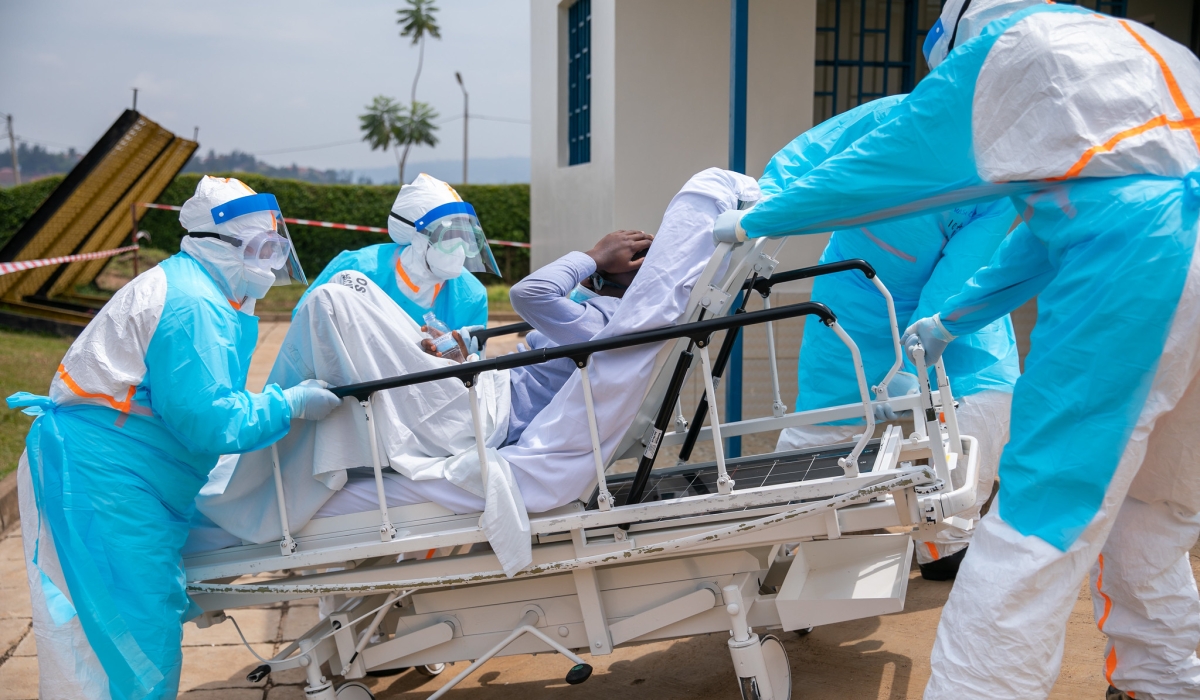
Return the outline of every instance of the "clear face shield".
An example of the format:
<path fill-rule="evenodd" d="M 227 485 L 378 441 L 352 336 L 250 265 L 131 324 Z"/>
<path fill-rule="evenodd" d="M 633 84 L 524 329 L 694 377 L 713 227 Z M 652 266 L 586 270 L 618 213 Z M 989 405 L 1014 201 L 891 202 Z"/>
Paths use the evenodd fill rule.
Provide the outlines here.
<path fill-rule="evenodd" d="M 452 202 L 434 208 L 413 224 L 417 231 L 428 238 L 431 249 L 447 255 L 454 255 L 460 251 L 464 257 L 463 268 L 473 273 L 484 272 L 500 276 L 500 271 L 472 205 L 464 202 Z"/>
<path fill-rule="evenodd" d="M 242 249 L 245 263 L 260 270 L 272 272 L 275 276 L 274 286 L 288 285 L 293 280 L 303 285 L 308 284 L 277 202 L 272 194 L 263 193 L 235 199 L 211 210 L 214 221 L 220 224 L 232 223 L 231 229 L 237 230 L 237 235 L 219 235 L 225 240 Z M 260 214 L 260 216 L 240 222 L 234 220 L 251 214 Z"/>

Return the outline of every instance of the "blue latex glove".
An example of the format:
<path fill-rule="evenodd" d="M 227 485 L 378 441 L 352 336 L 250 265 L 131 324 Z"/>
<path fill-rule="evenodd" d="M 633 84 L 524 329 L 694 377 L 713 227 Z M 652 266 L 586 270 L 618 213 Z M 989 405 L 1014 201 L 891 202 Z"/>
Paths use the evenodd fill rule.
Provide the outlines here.
<path fill-rule="evenodd" d="M 948 332 L 936 313 L 934 316 L 920 319 L 906 329 L 902 338 L 902 343 L 909 358 L 915 362 L 913 355 L 913 349 L 918 343 L 924 348 L 926 365 L 931 366 L 936 363 L 949 343 L 957 337 Z"/>
<path fill-rule="evenodd" d="M 479 341 L 473 335 L 486 327 L 482 325 L 471 325 L 460 328 L 459 333 L 463 341 L 467 348 L 469 353 L 474 354 L 480 354 L 481 348 Z"/>
<path fill-rule="evenodd" d="M 901 371 L 896 374 L 888 385 L 887 390 L 889 398 L 896 398 L 907 395 L 915 394 L 919 392 L 918 380 L 916 375 Z M 890 404 L 874 405 L 874 412 L 876 421 L 884 422 L 897 420 L 902 413 L 907 413 L 907 411 L 896 412 Z"/>
<path fill-rule="evenodd" d="M 745 231 L 740 224 L 741 219 L 750 210 L 727 210 L 717 216 L 714 226 L 714 243 L 718 244 L 723 242 L 732 243 L 743 242 L 748 239 Z"/>
<path fill-rule="evenodd" d="M 342 404 L 342 399 L 328 390 L 329 384 L 323 381 L 314 379 L 308 379 L 295 386 L 283 390 L 283 394 L 291 409 L 292 419 L 321 420 Z"/>

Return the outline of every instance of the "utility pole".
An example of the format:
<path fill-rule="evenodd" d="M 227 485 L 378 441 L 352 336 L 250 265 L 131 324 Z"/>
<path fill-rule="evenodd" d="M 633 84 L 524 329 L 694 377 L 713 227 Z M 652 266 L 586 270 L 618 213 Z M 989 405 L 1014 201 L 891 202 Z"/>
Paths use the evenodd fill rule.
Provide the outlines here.
<path fill-rule="evenodd" d="M 464 105 L 463 120 L 464 124 L 463 139 L 463 167 L 462 184 L 467 184 L 468 180 L 468 135 L 469 113 L 469 96 L 467 92 L 460 72 L 456 71 L 455 75 L 456 79 L 462 90 L 464 98 Z"/>
<path fill-rule="evenodd" d="M 21 185 L 17 148 L 13 128 L 13 118 L 11 114 L 6 114 L 6 119 L 7 131 L 10 143 L 10 147 L 14 176 L 14 185 Z"/>
<path fill-rule="evenodd" d="M 133 99 L 132 110 L 136 112 L 137 110 L 137 102 L 138 88 L 134 87 L 132 88 L 133 94 Z"/>
<path fill-rule="evenodd" d="M 194 141 L 198 142 L 198 137 L 199 127 L 195 125 L 194 129 L 193 140 Z"/>

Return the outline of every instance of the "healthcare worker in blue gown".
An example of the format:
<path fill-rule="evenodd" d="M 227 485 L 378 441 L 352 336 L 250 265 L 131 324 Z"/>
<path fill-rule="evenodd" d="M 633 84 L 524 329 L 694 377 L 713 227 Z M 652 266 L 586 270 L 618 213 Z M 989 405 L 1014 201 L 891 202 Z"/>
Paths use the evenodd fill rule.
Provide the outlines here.
<path fill-rule="evenodd" d="M 931 357 L 1036 295 L 1039 313 L 1021 378 L 1014 388 L 1010 439 L 1001 457 L 998 503 L 981 519 L 940 621 L 925 698 L 1042 698 L 1048 696 L 1060 669 L 1067 620 L 1088 572 L 1096 621 L 1108 642 L 1095 671 L 1110 683 L 1109 698 L 1200 698 L 1200 602 L 1188 555 L 1200 532 L 1200 257 L 1195 255 L 1200 210 L 1200 62 L 1187 48 L 1136 22 L 1043 0 L 949 0 L 925 47 L 932 70 L 889 119 L 860 141 L 744 214 L 724 216 L 715 229 L 719 239 L 802 234 L 863 225 L 874 220 L 1009 195 L 1025 223 L 1010 233 L 991 261 L 935 314 L 912 325 L 904 342 L 922 342 Z"/>
<path fill-rule="evenodd" d="M 388 230 L 393 242 L 342 252 L 330 262 L 311 285 L 310 290 L 328 281 L 339 272 L 353 270 L 365 274 L 389 295 L 417 324 L 424 324 L 424 316 L 431 311 L 450 329 L 487 325 L 487 291 L 472 272 L 500 273 L 474 210 L 449 184 L 422 173 L 413 182 L 402 187 L 389 214 Z"/>
<path fill-rule="evenodd" d="M 68 350 L 52 381 L 49 398 L 20 392 L 7 401 L 35 416 L 18 469 L 19 504 L 32 604 L 42 698 L 175 698 L 180 678 L 182 623 L 198 611 L 187 598 L 181 556 L 195 497 L 221 454 L 256 450 L 281 438 L 296 419 L 320 419 L 342 402 L 315 379 L 285 390 L 270 384 L 260 394 L 246 391 L 246 377 L 258 333 L 254 305 L 273 285 L 305 280 L 273 194 L 258 194 L 237 180 L 203 177 L 179 215 L 186 231 L 180 252 L 125 285 L 97 315 Z"/>
<path fill-rule="evenodd" d="M 933 312 L 988 260 L 1018 220 L 1010 200 L 1004 198 L 988 203 L 962 206 L 904 220 L 835 230 L 819 262 L 826 263 L 859 258 L 871 264 L 892 296 L 900 329 Z M 949 347 L 944 357 L 953 395 L 959 404 L 957 415 L 961 431 L 980 440 L 977 503 L 959 516 L 974 523 L 991 494 L 1001 449 L 1007 440 L 1012 387 L 1020 372 L 1012 324 L 1005 314 Z M 849 271 L 815 278 L 811 298 L 828 304 L 858 346 L 870 387 L 883 381 L 897 358 L 883 294 L 859 272 Z M 853 143 L 882 123 L 905 96 L 897 95 L 869 102 L 837 116 L 799 136 L 770 160 L 759 183 L 765 197 L 779 192 L 829 158 L 853 147 Z M 817 330 L 818 320 L 808 318 L 799 357 L 797 412 L 859 402 L 859 391 L 850 353 L 835 335 Z M 971 528 L 948 527 L 915 549 L 923 578 L 934 580 L 953 579 L 971 539 Z M 781 431 L 777 452 L 849 441 L 865 427 L 862 418 L 829 424 L 792 427 Z M 887 394 L 894 397 L 917 392 L 916 370 L 910 362 L 891 380 Z M 877 421 L 895 420 L 898 416 L 885 404 L 876 408 Z"/>

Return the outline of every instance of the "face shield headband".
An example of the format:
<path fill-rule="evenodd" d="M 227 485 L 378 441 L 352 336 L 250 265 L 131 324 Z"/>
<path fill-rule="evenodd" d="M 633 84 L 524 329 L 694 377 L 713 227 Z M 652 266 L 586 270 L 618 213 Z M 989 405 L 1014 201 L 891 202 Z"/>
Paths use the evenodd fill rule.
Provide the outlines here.
<path fill-rule="evenodd" d="M 260 269 L 273 271 L 276 277 L 276 286 L 289 284 L 291 280 L 307 286 L 307 280 L 300 264 L 276 198 L 271 193 L 262 193 L 235 199 L 211 209 L 213 220 L 218 224 L 227 223 L 239 217 L 255 213 L 266 212 L 271 214 L 271 227 L 249 233 L 239 237 L 224 235 L 218 237 L 242 249 L 246 263 Z"/>
<path fill-rule="evenodd" d="M 389 212 L 391 216 L 411 226 L 428 239 L 431 248 L 449 256 L 461 250 L 465 259 L 462 267 L 472 272 L 484 272 L 500 276 L 499 269 L 472 205 L 465 202 L 451 202 L 434 208 L 415 221 L 408 221 L 394 212 Z"/>

